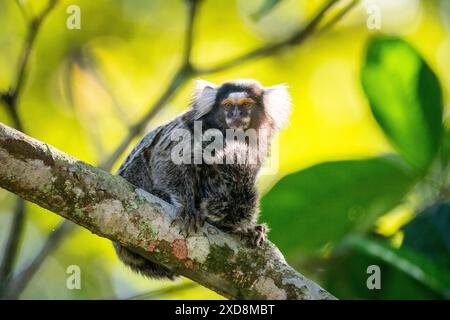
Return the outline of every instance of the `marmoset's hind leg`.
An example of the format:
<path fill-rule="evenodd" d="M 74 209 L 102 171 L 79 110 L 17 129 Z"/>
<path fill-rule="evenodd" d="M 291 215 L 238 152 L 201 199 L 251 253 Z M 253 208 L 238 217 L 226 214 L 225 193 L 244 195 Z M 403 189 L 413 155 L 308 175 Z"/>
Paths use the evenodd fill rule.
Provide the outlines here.
<path fill-rule="evenodd" d="M 162 266 L 152 262 L 135 253 L 115 242 L 112 243 L 118 256 L 123 263 L 129 267 L 134 271 L 139 273 L 147 277 L 157 279 L 163 279 L 167 278 L 173 280 L 178 276 L 168 269 Z"/>
<path fill-rule="evenodd" d="M 205 222 L 205 217 L 200 211 L 196 209 L 193 200 L 185 201 L 181 198 L 177 196 L 171 196 L 171 202 L 174 206 L 176 211 L 176 217 L 172 222 L 172 226 L 176 224 L 180 227 L 180 233 L 187 237 L 191 234 L 195 233 L 200 230 L 203 226 Z"/>
<path fill-rule="evenodd" d="M 155 279 L 168 279 L 173 280 L 179 275 L 177 275 L 165 267 L 152 262 L 148 260 L 115 242 L 112 243 L 118 256 L 120 260 L 134 271 L 139 273 L 144 276 Z M 157 196 L 165 201 L 170 202 L 170 197 L 166 193 L 155 189 L 153 189 L 149 192 L 156 196 Z"/>

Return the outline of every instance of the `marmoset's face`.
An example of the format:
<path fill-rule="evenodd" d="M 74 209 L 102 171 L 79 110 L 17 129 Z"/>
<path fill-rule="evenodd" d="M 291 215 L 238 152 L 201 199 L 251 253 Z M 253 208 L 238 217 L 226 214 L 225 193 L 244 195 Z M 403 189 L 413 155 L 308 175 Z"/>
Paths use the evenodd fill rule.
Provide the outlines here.
<path fill-rule="evenodd" d="M 249 128 L 251 121 L 252 113 L 256 107 L 256 102 L 249 96 L 247 92 L 243 91 L 239 92 L 231 92 L 226 98 L 221 101 L 220 106 L 223 110 L 226 124 L 228 128 L 235 129 L 240 129 L 244 130 Z"/>
<path fill-rule="evenodd" d="M 251 79 L 237 79 L 222 83 L 220 86 L 201 80 L 198 81 L 198 85 L 194 93 L 194 99 L 192 103 L 195 119 L 203 121 L 203 127 L 204 131 L 214 128 L 225 132 L 228 129 L 246 130 L 250 129 L 259 130 L 263 128 L 274 130 L 278 130 L 287 124 L 291 106 L 289 93 L 286 86 L 282 85 L 267 87 L 262 86 L 258 81 Z"/>
<path fill-rule="evenodd" d="M 251 128 L 257 128 L 264 113 L 263 100 L 264 88 L 257 82 L 253 80 L 236 80 L 236 81 L 227 81 L 218 88 L 216 97 L 215 112 L 214 111 L 216 122 L 219 127 L 226 129 L 238 129 L 245 130 Z"/>

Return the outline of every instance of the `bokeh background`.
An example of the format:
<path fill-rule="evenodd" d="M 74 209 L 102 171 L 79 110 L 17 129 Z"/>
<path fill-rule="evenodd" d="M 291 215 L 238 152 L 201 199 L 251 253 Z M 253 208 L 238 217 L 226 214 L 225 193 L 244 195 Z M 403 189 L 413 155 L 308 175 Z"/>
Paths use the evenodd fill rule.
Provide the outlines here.
<path fill-rule="evenodd" d="M 289 84 L 294 106 L 290 125 L 279 136 L 278 152 L 279 168 L 276 174 L 260 176 L 259 187 L 263 193 L 261 221 L 267 222 L 272 228 L 269 238 L 281 249 L 290 264 L 341 299 L 445 299 L 450 297 L 450 212 L 448 205 L 448 157 L 450 142 L 445 127 L 450 87 L 450 6 L 447 0 L 376 0 L 353 3 L 344 16 L 322 30 L 318 28 L 302 43 L 221 71 L 199 77 L 217 83 L 234 78 L 256 78 L 265 85 Z M 40 27 L 28 64 L 25 84 L 17 108 L 25 133 L 96 166 L 110 156 L 128 133 L 128 128 L 143 117 L 166 89 L 182 60 L 187 17 L 186 0 L 131 0 L 105 1 L 62 0 L 53 9 Z M 123 299 L 134 298 L 161 299 L 221 299 L 219 295 L 186 279 L 171 282 L 146 280 L 120 264 L 109 241 L 75 226 L 43 260 L 17 297 L 24 299 Z M 286 0 L 279 1 L 259 0 L 202 0 L 196 16 L 193 36 L 192 61 L 198 67 L 209 67 L 265 44 L 281 41 L 306 25 L 326 1 Z M 18 59 L 28 31 L 26 19 L 37 15 L 45 9 L 48 0 L 0 0 L 0 91 L 6 92 L 16 75 Z M 25 227 L 21 236 L 13 275 L 17 276 L 28 267 L 61 221 L 60 217 L 33 204 L 26 203 Z M 187 107 L 193 83 L 190 79 L 182 84 L 146 126 L 148 130 L 169 120 Z M 17 199 L 5 190 L 0 190 L 0 253 L 4 252 Z M 70 265 L 81 266 L 82 290 L 68 290 L 66 269 Z M 366 284 L 370 264 L 381 268 L 381 290 L 369 290 Z M 81 29 L 70 30 L 66 26 L 70 4 L 81 8 Z M 368 28 L 368 8 L 379 8 L 380 29 Z M 327 13 L 324 26 L 351 2 L 343 0 Z M 14 126 L 6 105 L 0 102 L 0 122 Z"/>

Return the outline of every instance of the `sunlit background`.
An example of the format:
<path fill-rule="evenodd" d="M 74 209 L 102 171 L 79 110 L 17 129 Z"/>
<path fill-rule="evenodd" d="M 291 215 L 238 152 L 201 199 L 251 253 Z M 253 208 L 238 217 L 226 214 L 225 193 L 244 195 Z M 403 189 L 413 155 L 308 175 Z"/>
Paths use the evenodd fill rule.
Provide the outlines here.
<path fill-rule="evenodd" d="M 275 54 L 249 61 L 229 69 L 200 77 L 216 83 L 235 78 L 256 78 L 265 85 L 289 84 L 294 106 L 290 125 L 279 136 L 279 169 L 277 175 L 263 175 L 258 183 L 264 194 L 261 219 L 273 227 L 269 237 L 281 250 L 290 264 L 339 298 L 374 298 L 378 299 L 407 298 L 449 298 L 450 238 L 449 210 L 435 225 L 424 215 L 416 216 L 426 205 L 435 204 L 437 190 L 425 182 L 444 176 L 432 170 L 417 184 L 411 183 L 406 187 L 397 186 L 398 176 L 370 158 L 399 153 L 374 116 L 361 83 L 361 73 L 369 40 L 379 33 L 400 37 L 413 46 L 439 79 L 447 108 L 450 89 L 450 1 L 386 0 L 362 1 L 337 22 L 322 32 L 316 32 L 298 46 L 289 46 Z M 101 164 L 118 146 L 132 125 L 144 116 L 166 88 L 181 62 L 186 24 L 186 3 L 181 0 L 64 1 L 51 11 L 38 34 L 30 59 L 25 87 L 19 102 L 18 112 L 27 134 L 93 165 Z M 219 295 L 186 279 L 173 282 L 148 280 L 131 272 L 119 262 L 109 241 L 77 226 L 45 260 L 19 296 L 24 299 L 125 299 L 136 296 L 154 299 L 221 299 Z M 267 0 L 202 0 L 195 22 L 192 60 L 197 67 L 209 67 L 264 44 L 287 38 L 308 22 L 325 1 L 284 0 L 262 12 Z M 23 16 L 34 17 L 45 8 L 48 0 L 0 0 L 0 91 L 6 91 L 15 75 L 18 57 L 28 29 Z M 18 275 L 33 259 L 61 220 L 59 216 L 27 202 L 25 230 L 21 239 L 14 275 Z M 187 107 L 193 83 L 190 79 L 183 85 L 148 124 L 148 130 L 169 120 Z M 5 246 L 15 206 L 15 196 L 0 189 L 0 249 Z M 416 219 L 425 219 L 411 226 L 429 224 L 428 234 L 435 241 L 410 245 L 415 257 L 404 252 L 405 226 Z M 382 269 L 382 286 L 380 290 L 369 290 L 366 285 L 367 267 L 375 263 Z M 67 290 L 66 284 L 68 265 L 79 265 L 82 273 L 82 290 Z M 66 27 L 67 7 L 74 4 L 81 8 L 81 30 L 71 30 Z M 375 5 L 380 11 L 380 30 L 368 28 L 368 8 Z M 0 122 L 13 126 L 5 105 L 0 104 Z M 328 20 L 350 1 L 341 1 L 330 13 Z M 310 167 L 332 161 L 330 166 Z M 341 160 L 362 160 L 356 163 Z"/>

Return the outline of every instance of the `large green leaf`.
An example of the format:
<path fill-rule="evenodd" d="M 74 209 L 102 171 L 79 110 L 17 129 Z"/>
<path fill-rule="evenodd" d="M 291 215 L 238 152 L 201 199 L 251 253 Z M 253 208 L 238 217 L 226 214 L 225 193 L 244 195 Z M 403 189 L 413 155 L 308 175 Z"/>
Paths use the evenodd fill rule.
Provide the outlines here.
<path fill-rule="evenodd" d="M 450 205 L 446 204 L 438 204 L 427 209 L 421 213 L 404 227 L 404 239 L 402 247 L 416 250 L 431 260 L 448 268 L 450 268 Z"/>
<path fill-rule="evenodd" d="M 425 258 L 419 259 L 412 262 L 409 257 L 405 257 L 395 249 L 376 240 L 362 239 L 362 243 L 356 238 L 351 237 L 346 239 L 331 257 L 322 261 L 323 271 L 320 275 L 321 284 L 340 299 L 381 299 L 385 300 L 394 299 L 441 299 L 447 296 L 442 294 L 445 289 L 440 286 L 439 281 L 446 275 L 437 269 L 425 267 L 426 273 L 422 272 L 422 262 Z M 380 269 L 381 288 L 370 290 L 367 286 L 367 280 L 372 273 L 368 272 L 368 267 L 376 264 Z"/>
<path fill-rule="evenodd" d="M 261 201 L 263 220 L 268 221 L 271 228 L 270 239 L 275 242 L 288 257 L 294 260 L 309 254 L 317 254 L 323 246 L 336 243 L 351 231 L 367 229 L 376 219 L 380 215 L 385 213 L 399 203 L 402 198 L 409 189 L 414 179 L 406 165 L 398 159 L 380 157 L 366 160 L 344 161 L 324 163 L 287 176 L 282 179 L 263 197 Z"/>
<path fill-rule="evenodd" d="M 379 241 L 368 238 L 357 236 L 353 236 L 346 239 L 343 245 L 348 246 L 367 255 L 375 257 L 406 274 L 413 279 L 421 283 L 430 289 L 435 291 L 446 298 L 450 293 L 450 278 L 448 275 L 448 269 L 443 267 L 439 264 L 435 263 L 420 252 L 406 247 L 399 248 L 394 248 L 384 241 Z"/>
<path fill-rule="evenodd" d="M 373 113 L 377 121 L 404 159 L 417 169 L 423 170 L 431 163 L 438 149 L 442 130 L 442 112 L 443 106 L 441 89 L 437 77 L 417 51 L 405 41 L 397 38 L 383 36 L 374 38 L 368 46 L 364 65 L 362 69 L 362 84 L 369 101 Z"/>

